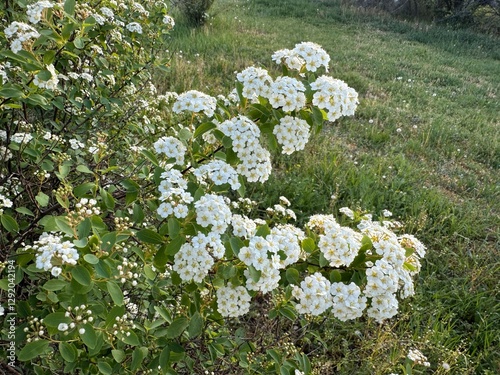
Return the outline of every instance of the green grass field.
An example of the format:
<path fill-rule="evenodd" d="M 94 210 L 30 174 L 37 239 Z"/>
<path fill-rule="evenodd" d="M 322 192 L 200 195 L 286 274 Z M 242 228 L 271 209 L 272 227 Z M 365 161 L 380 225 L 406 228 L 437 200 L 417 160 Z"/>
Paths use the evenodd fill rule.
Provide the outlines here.
<path fill-rule="evenodd" d="M 346 206 L 378 213 L 387 208 L 403 222 L 406 231 L 415 235 L 428 246 L 428 253 L 416 285 L 416 295 L 401 305 L 399 316 L 382 325 L 366 320 L 342 324 L 332 318 L 321 322 L 321 337 L 309 337 L 305 332 L 295 344 L 309 354 L 317 374 L 402 374 L 408 349 L 417 348 L 427 356 L 432 367 L 414 366 L 413 374 L 500 374 L 500 368 L 500 86 L 500 40 L 484 35 L 403 21 L 347 7 L 334 0 L 217 0 L 211 11 L 212 17 L 202 28 L 190 29 L 178 16 L 169 51 L 172 57 L 172 73 L 157 77 L 166 91 L 200 90 L 212 94 L 227 94 L 233 86 L 234 72 L 253 65 L 276 69 L 271 60 L 271 53 L 282 48 L 292 48 L 297 42 L 310 41 L 320 44 L 332 57 L 330 74 L 345 81 L 360 93 L 360 104 L 355 116 L 326 126 L 309 144 L 305 151 L 288 157 L 275 155 L 275 172 L 268 183 L 249 188 L 265 208 L 276 203 L 280 195 L 288 196 L 301 222 L 313 213 L 338 213 L 339 208 Z M 452 367 L 448 372 L 442 365 L 444 361 Z M 319 322 L 311 321 L 311 330 Z"/>

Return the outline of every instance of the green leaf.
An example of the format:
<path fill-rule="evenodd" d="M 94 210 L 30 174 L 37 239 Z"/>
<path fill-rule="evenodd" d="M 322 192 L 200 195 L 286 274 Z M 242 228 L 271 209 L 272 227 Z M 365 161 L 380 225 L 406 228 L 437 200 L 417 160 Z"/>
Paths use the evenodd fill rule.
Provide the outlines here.
<path fill-rule="evenodd" d="M 114 359 L 117 363 L 119 363 L 123 362 L 124 359 L 125 361 L 126 356 L 124 351 L 123 350 L 113 349 L 112 351 L 112 355 Z"/>
<path fill-rule="evenodd" d="M 41 207 L 46 207 L 49 203 L 49 196 L 41 191 L 35 196 L 35 198 L 36 200 Z"/>
<path fill-rule="evenodd" d="M 189 321 L 188 333 L 190 338 L 194 338 L 202 333 L 203 325 L 203 319 L 200 314 L 200 313 L 196 311 L 192 316 L 190 322 Z"/>
<path fill-rule="evenodd" d="M 141 150 L 142 155 L 146 157 L 147 159 L 151 161 L 154 166 L 158 166 L 159 164 L 158 160 L 156 157 L 151 151 L 147 150 Z"/>
<path fill-rule="evenodd" d="M 95 188 L 95 184 L 90 182 L 86 182 L 88 183 L 84 183 L 74 188 L 73 193 L 74 194 L 76 198 L 82 198 L 90 190 Z"/>
<path fill-rule="evenodd" d="M 112 375 L 113 371 L 113 368 L 106 362 L 102 360 L 100 360 L 99 362 L 98 360 L 97 366 L 101 374 L 106 375 Z"/>
<path fill-rule="evenodd" d="M 46 351 L 48 347 L 50 342 L 47 340 L 40 339 L 42 340 L 33 341 L 25 345 L 18 355 L 17 359 L 22 362 L 28 361 L 42 354 Z"/>
<path fill-rule="evenodd" d="M 107 281 L 106 283 L 107 289 L 114 303 L 119 306 L 122 306 L 124 298 L 123 293 L 121 289 L 117 284 L 116 282 L 112 281 Z"/>
<path fill-rule="evenodd" d="M 59 323 L 64 323 L 69 324 L 73 320 L 69 317 L 65 317 L 65 312 L 56 312 L 49 314 L 42 319 L 44 319 L 43 323 L 49 327 L 58 327 Z"/>
<path fill-rule="evenodd" d="M 89 323 L 83 325 L 79 328 L 82 328 L 86 331 L 82 334 L 79 333 L 80 337 L 85 345 L 91 349 L 94 349 L 97 343 L 97 337 L 94 329 Z"/>
<path fill-rule="evenodd" d="M 39 79 L 43 81 L 47 81 L 51 79 L 52 77 L 52 73 L 49 71 L 45 69 L 41 71 L 37 74 L 38 79 Z"/>
<path fill-rule="evenodd" d="M 217 127 L 213 122 L 206 122 L 208 123 L 204 123 L 197 127 L 194 133 L 193 137 L 196 138 L 209 131 Z"/>
<path fill-rule="evenodd" d="M 168 231 L 169 237 L 173 239 L 177 237 L 179 234 L 181 226 L 179 220 L 178 220 L 175 218 L 170 218 L 168 221 Z"/>
<path fill-rule="evenodd" d="M 132 354 L 132 361 L 130 366 L 132 371 L 133 371 L 137 370 L 143 361 L 145 356 L 143 351 L 142 348 L 140 348 L 136 347 Z"/>
<path fill-rule="evenodd" d="M 174 338 L 179 337 L 188 326 L 189 324 L 189 320 L 185 317 L 178 317 L 171 323 L 167 329 L 167 335 L 166 333 L 167 338 Z"/>
<path fill-rule="evenodd" d="M 73 16 L 74 14 L 76 2 L 75 0 L 66 0 L 64 4 L 64 10 L 68 15 Z"/>
<path fill-rule="evenodd" d="M 298 285 L 300 280 L 299 279 L 300 275 L 298 270 L 294 268 L 288 268 L 286 271 L 286 275 L 287 281 L 291 284 Z"/>
<path fill-rule="evenodd" d="M 19 230 L 19 226 L 14 218 L 6 214 L 2 214 L 1 216 L 0 214 L 0 220 L 2 224 L 3 227 L 9 232 L 18 232 Z"/>
<path fill-rule="evenodd" d="M 236 256 L 240 255 L 239 254 L 240 249 L 245 246 L 244 242 L 239 238 L 237 237 L 233 237 L 229 240 L 231 248 Z"/>
<path fill-rule="evenodd" d="M 33 212 L 29 209 L 25 207 L 19 207 L 15 209 L 16 211 L 17 212 L 25 215 L 34 217 L 35 216 Z"/>
<path fill-rule="evenodd" d="M 91 282 L 91 276 L 89 271 L 84 267 L 80 265 L 78 265 L 72 269 L 71 273 L 73 277 L 80 285 L 85 286 L 90 286 Z"/>
<path fill-rule="evenodd" d="M 15 85 L 8 85 L 10 86 L 5 85 L 1 90 L 0 88 L 0 97 L 7 98 L 22 98 L 24 95 L 21 86 Z"/>
<path fill-rule="evenodd" d="M 311 253 L 316 249 L 316 245 L 313 239 L 311 238 L 306 238 L 301 242 L 302 248 L 305 252 L 310 254 Z"/>
<path fill-rule="evenodd" d="M 286 306 L 284 306 L 279 309 L 279 313 L 283 316 L 287 318 L 292 321 L 295 321 L 297 317 L 297 313 L 291 308 Z"/>
<path fill-rule="evenodd" d="M 68 221 L 66 217 L 55 217 L 55 222 L 59 230 L 69 236 L 73 236 L 74 234 L 73 229 L 68 223 Z"/>
<path fill-rule="evenodd" d="M 87 254 L 82 258 L 88 263 L 94 265 L 98 263 L 99 263 L 99 258 L 98 258 L 93 254 Z"/>
<path fill-rule="evenodd" d="M 251 278 L 254 282 L 258 282 L 260 279 L 262 272 L 258 270 L 256 270 L 251 264 L 248 268 L 249 272 L 249 274 Z"/>
<path fill-rule="evenodd" d="M 149 229 L 144 229 L 136 233 L 138 239 L 142 241 L 142 242 L 156 244 L 161 244 L 165 242 L 165 239 L 159 234 Z"/>
<path fill-rule="evenodd" d="M 87 166 L 83 165 L 78 165 L 76 168 L 76 170 L 82 173 L 90 174 L 94 174 L 93 173 Z"/>
<path fill-rule="evenodd" d="M 330 272 L 330 282 L 341 282 L 342 280 L 342 276 L 339 270 L 334 270 Z"/>
<path fill-rule="evenodd" d="M 75 362 L 78 356 L 78 351 L 74 344 L 66 342 L 60 342 L 59 345 L 59 351 L 64 360 L 68 362 Z"/>
<path fill-rule="evenodd" d="M 257 230 L 255 235 L 257 236 L 264 237 L 264 238 L 271 233 L 269 226 L 266 224 L 259 226 Z"/>
<path fill-rule="evenodd" d="M 44 284 L 42 288 L 48 291 L 57 291 L 63 289 L 67 284 L 68 286 L 68 282 L 64 280 L 54 279 L 50 279 L 52 280 L 49 280 Z"/>
<path fill-rule="evenodd" d="M 56 51 L 54 50 L 46 50 L 44 53 L 43 58 L 43 62 L 45 65 L 49 65 L 53 63 L 55 59 L 56 53 Z"/>
<path fill-rule="evenodd" d="M 127 334 L 123 335 L 123 337 L 121 337 L 121 340 L 125 343 L 132 346 L 136 346 L 140 345 L 140 342 L 138 337 L 135 332 L 131 331 L 128 331 Z"/>

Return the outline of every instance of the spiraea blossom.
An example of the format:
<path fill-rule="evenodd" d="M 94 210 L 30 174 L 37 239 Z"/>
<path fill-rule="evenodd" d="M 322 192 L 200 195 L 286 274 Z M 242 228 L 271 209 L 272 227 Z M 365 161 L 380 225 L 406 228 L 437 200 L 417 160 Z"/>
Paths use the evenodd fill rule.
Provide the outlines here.
<path fill-rule="evenodd" d="M 318 245 L 319 248 L 332 267 L 349 266 L 358 253 L 361 243 L 362 235 L 359 233 L 348 227 L 343 227 L 339 225 L 333 225 L 325 230 L 324 235 L 321 235 Z"/>
<path fill-rule="evenodd" d="M 23 45 L 26 43 L 30 43 L 32 39 L 37 39 L 40 35 L 36 29 L 29 25 L 25 23 L 15 21 L 11 23 L 8 27 L 4 29 L 4 33 L 7 39 L 11 39 L 11 43 L 10 45 L 12 52 L 16 53 L 23 49 Z"/>
<path fill-rule="evenodd" d="M 333 305 L 333 301 L 330 294 L 331 285 L 329 281 L 318 272 L 317 272 L 312 275 L 307 277 L 301 282 L 300 287 L 296 285 L 293 286 L 292 295 L 300 301 L 295 305 L 296 311 L 302 314 L 320 315 Z"/>
<path fill-rule="evenodd" d="M 242 94 L 244 98 L 250 99 L 254 99 L 259 96 L 268 97 L 270 93 L 270 86 L 273 81 L 267 70 L 252 66 L 247 68 L 241 72 L 237 74 L 237 80 L 243 84 Z"/>
<path fill-rule="evenodd" d="M 41 77 L 41 73 L 37 74 L 34 78 L 32 83 L 39 87 L 43 89 L 54 90 L 56 89 L 59 82 L 59 80 L 53 64 L 49 64 L 51 65 L 46 66 L 46 70 L 50 73 L 51 77 L 47 80 L 42 79 Z"/>
<path fill-rule="evenodd" d="M 273 108 L 280 108 L 285 112 L 297 111 L 304 108 L 306 102 L 305 91 L 305 87 L 301 82 L 294 78 L 285 76 L 281 76 L 271 83 L 269 93 L 267 97 Z"/>
<path fill-rule="evenodd" d="M 332 313 L 338 320 L 345 321 L 354 319 L 361 317 L 367 305 L 367 298 L 361 294 L 361 290 L 359 286 L 353 283 L 346 284 L 338 282 L 332 284 L 330 291 L 333 297 L 333 302 Z"/>
<path fill-rule="evenodd" d="M 321 76 L 311 84 L 311 88 L 316 91 L 313 96 L 313 104 L 319 108 L 326 110 L 328 120 L 334 121 L 343 116 L 352 116 L 354 113 L 358 103 L 358 95 L 356 91 L 348 86 L 345 82 L 328 76 Z"/>
<path fill-rule="evenodd" d="M 169 158 L 175 158 L 175 164 L 180 165 L 184 165 L 184 156 L 187 150 L 186 146 L 178 139 L 174 137 L 170 136 L 166 136 L 159 139 L 154 143 L 154 147 L 156 152 L 165 154 Z"/>
<path fill-rule="evenodd" d="M 40 22 L 42 18 L 43 12 L 46 9 L 54 7 L 54 4 L 49 1 L 38 1 L 37 3 L 28 5 L 27 8 L 27 12 L 28 18 L 31 23 L 36 24 Z"/>
<path fill-rule="evenodd" d="M 199 200 L 194 203 L 196 214 L 196 220 L 198 224 L 205 228 L 211 226 L 211 230 L 216 233 L 224 233 L 231 221 L 232 214 L 229 207 L 222 196 L 211 194 L 207 194 L 202 196 Z"/>
<path fill-rule="evenodd" d="M 237 172 L 246 177 L 248 181 L 253 182 L 259 181 L 263 182 L 267 180 L 271 172 L 270 152 L 262 147 L 259 140 L 260 134 L 260 130 L 257 125 L 245 116 L 240 116 L 229 120 L 225 121 L 218 126 L 218 129 L 231 139 L 233 148 L 241 162 L 236 168 Z"/>
<path fill-rule="evenodd" d="M 176 113 L 180 113 L 184 111 L 188 111 L 196 113 L 202 112 L 208 117 L 212 117 L 214 114 L 217 102 L 216 98 L 210 96 L 201 92 L 194 90 L 190 90 L 178 96 L 176 101 L 171 109 Z"/>
<path fill-rule="evenodd" d="M 281 119 L 279 124 L 274 127 L 273 132 L 276 135 L 277 141 L 282 147 L 283 154 L 291 154 L 296 151 L 303 150 L 308 141 L 310 134 L 310 128 L 306 121 L 301 119 L 290 116 L 286 116 Z"/>
<path fill-rule="evenodd" d="M 51 270 L 52 274 L 57 277 L 60 274 L 61 270 L 58 266 L 64 264 L 76 265 L 79 255 L 73 243 L 69 241 L 64 241 L 62 234 L 44 232 L 34 244 L 25 248 L 25 250 L 33 250 L 37 253 L 36 258 L 36 268 L 47 271 Z"/>
<path fill-rule="evenodd" d="M 251 298 L 247 290 L 242 286 L 234 286 L 228 285 L 217 290 L 217 309 L 220 314 L 226 317 L 237 317 L 245 314 L 249 311 Z"/>
<path fill-rule="evenodd" d="M 216 185 L 230 184 L 231 188 L 235 190 L 239 189 L 241 185 L 238 180 L 238 173 L 232 166 L 221 160 L 214 160 L 195 169 L 193 173 L 197 178 L 199 183 L 206 183 L 206 179 L 209 179 Z"/>
<path fill-rule="evenodd" d="M 288 49 L 284 49 L 277 51 L 272 55 L 272 59 L 279 64 L 285 64 L 290 69 L 301 71 L 302 67 L 311 72 L 316 72 L 318 68 L 323 66 L 328 72 L 328 65 L 331 57 L 317 44 L 310 42 L 303 42 L 296 45 L 294 49 L 290 50 Z"/>

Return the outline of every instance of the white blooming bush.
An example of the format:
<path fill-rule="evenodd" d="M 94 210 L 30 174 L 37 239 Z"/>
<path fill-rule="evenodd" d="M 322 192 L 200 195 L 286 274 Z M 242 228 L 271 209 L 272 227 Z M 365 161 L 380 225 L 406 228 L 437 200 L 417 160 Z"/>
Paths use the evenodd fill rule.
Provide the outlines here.
<path fill-rule="evenodd" d="M 165 63 L 156 56 L 174 22 L 163 3 L 155 1 L 112 1 L 82 3 L 69 0 L 62 2 L 41 1 L 27 5 L 14 1 L 14 11 L 3 9 L 1 16 L 10 22 L 3 30 L 0 93 L 0 208 L 2 261 L 16 260 L 17 366 L 30 373 L 151 374 L 201 373 L 215 369 L 232 372 L 241 370 L 282 373 L 311 373 L 311 365 L 305 353 L 289 355 L 268 349 L 269 363 L 252 363 L 250 353 L 259 349 L 235 328 L 238 321 L 259 308 L 255 299 L 275 302 L 266 312 L 269 319 L 324 315 L 344 321 L 365 316 L 381 322 L 397 314 L 399 300 L 414 294 L 412 277 L 419 272 L 425 247 L 413 236 L 398 233 L 398 224 L 388 219 L 388 211 L 375 221 L 370 214 L 341 209 L 346 216 L 339 224 L 333 215 L 313 215 L 303 228 L 294 225 L 295 214 L 286 197 L 273 207 L 252 217 L 254 202 L 245 197 L 246 185 L 265 183 L 272 171 L 271 153 L 278 152 L 289 154 L 303 149 L 311 134 L 319 132 L 325 121 L 353 115 L 358 103 L 357 93 L 344 82 L 326 76 L 330 57 L 320 46 L 308 42 L 275 53 L 272 60 L 281 65 L 283 75 L 276 77 L 262 68 L 250 67 L 236 75 L 236 89 L 226 96 L 213 97 L 202 92 L 162 93 L 153 85 L 152 74 L 168 74 Z M 2 290 L 9 284 L 5 278 L 0 283 Z"/>

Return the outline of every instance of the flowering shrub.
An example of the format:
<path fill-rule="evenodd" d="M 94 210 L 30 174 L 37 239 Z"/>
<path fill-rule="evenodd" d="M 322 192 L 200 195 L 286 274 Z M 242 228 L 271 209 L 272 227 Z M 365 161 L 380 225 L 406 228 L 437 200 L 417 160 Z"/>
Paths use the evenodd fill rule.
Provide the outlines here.
<path fill-rule="evenodd" d="M 277 51 L 272 58 L 282 67 L 283 75 L 275 78 L 262 68 L 251 67 L 238 74 L 234 92 L 215 98 L 201 92 L 159 93 L 151 80 L 154 69 L 165 70 L 165 62 L 155 56 L 173 22 L 164 3 L 123 1 L 78 3 L 68 0 L 61 4 L 43 1 L 2 14 L 12 22 L 3 31 L 9 49 L 2 50 L 0 105 L 2 111 L 0 189 L 1 244 L 6 261 L 16 260 L 17 365 L 37 374 L 68 373 L 202 373 L 204 369 L 242 367 L 256 370 L 243 336 L 231 333 L 229 325 L 251 311 L 255 299 L 272 296 L 276 303 L 268 313 L 270 320 L 281 316 L 294 320 L 298 314 L 318 315 L 328 313 L 343 321 L 366 315 L 380 322 L 397 314 L 398 299 L 413 295 L 412 277 L 418 272 L 426 248 L 412 235 L 397 235 L 398 223 L 389 220 L 389 211 L 376 220 L 370 214 L 341 209 L 351 226 L 341 226 L 332 215 L 313 215 L 303 229 L 293 224 L 295 216 L 286 197 L 259 217 L 248 217 L 254 202 L 244 197 L 247 184 L 266 182 L 271 172 L 271 152 L 291 153 L 303 149 L 311 134 L 319 131 L 325 121 L 352 115 L 358 102 L 357 93 L 345 83 L 325 75 L 330 58 L 321 47 L 313 43 L 299 43 L 294 49 Z M 274 362 L 263 370 L 285 373 L 311 373 L 311 365 L 303 352 L 287 357 L 270 350 Z M 0 285 L 6 290 L 7 278 Z"/>

